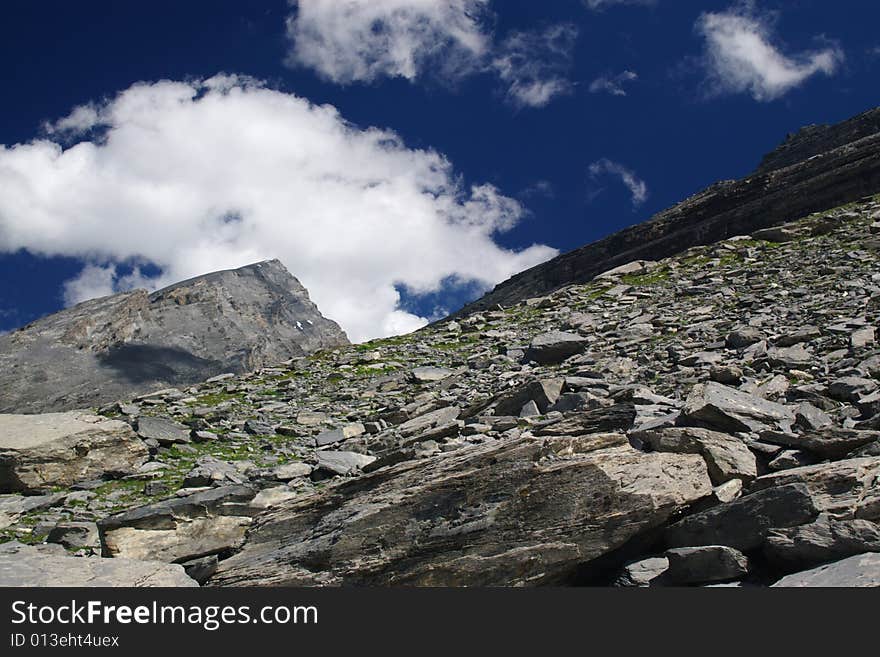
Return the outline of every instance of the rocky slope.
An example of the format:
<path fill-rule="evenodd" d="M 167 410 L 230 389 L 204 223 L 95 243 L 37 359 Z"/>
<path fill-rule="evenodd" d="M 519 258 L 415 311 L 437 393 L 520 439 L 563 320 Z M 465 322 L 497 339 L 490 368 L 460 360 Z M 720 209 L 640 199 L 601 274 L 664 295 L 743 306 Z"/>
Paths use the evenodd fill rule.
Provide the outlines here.
<path fill-rule="evenodd" d="M 790 137 L 777 149 L 765 157 L 757 171 L 742 180 L 721 182 L 660 213 L 650 220 L 560 256 L 516 275 L 458 313 L 460 317 L 500 306 L 508 307 L 528 298 L 546 294 L 569 284 L 588 282 L 600 273 L 635 260 L 656 260 L 674 255 L 690 247 L 709 244 L 731 237 L 778 225 L 821 210 L 855 201 L 880 189 L 880 112 L 879 108 L 834 126 L 811 126 Z"/>
<path fill-rule="evenodd" d="M 55 428 L 43 441 L 0 447 L 6 482 L 27 482 L 27 497 L 8 484 L 0 500 L 0 526 L 7 541 L 66 546 L 71 564 L 97 555 L 155 573 L 156 563 L 181 564 L 189 577 L 204 585 L 676 585 L 877 586 L 880 582 L 880 359 L 875 328 L 880 318 L 880 197 L 872 197 L 745 236 L 731 236 L 659 261 L 636 260 L 584 284 L 570 285 L 504 309 L 479 312 L 407 336 L 329 349 L 244 374 L 106 405 L 103 435 L 116 435 L 128 458 L 109 473 L 89 470 L 87 432 Z M 66 445 L 73 454 L 56 479 L 30 475 L 43 454 Z M 13 544 L 6 550 L 39 560 L 44 549 Z M 20 428 L 26 417 L 4 418 Z M 45 583 L 34 568 L 30 583 Z M 71 472 L 85 473 L 71 485 Z"/>
<path fill-rule="evenodd" d="M 47 317 L 0 338 L 0 412 L 32 413 L 83 408 L 171 386 L 192 384 L 226 372 L 240 373 L 321 349 L 349 342 L 338 325 L 322 316 L 304 288 L 276 259 L 229 271 L 216 272 L 185 281 L 150 294 L 140 290 L 89 301 Z"/>

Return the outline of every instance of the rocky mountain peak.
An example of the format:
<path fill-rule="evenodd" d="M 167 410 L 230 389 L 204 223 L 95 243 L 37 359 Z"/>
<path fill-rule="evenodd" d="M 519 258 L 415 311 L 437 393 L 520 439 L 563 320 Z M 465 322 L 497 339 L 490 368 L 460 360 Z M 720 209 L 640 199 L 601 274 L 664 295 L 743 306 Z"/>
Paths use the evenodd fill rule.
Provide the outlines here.
<path fill-rule="evenodd" d="M 222 373 L 241 373 L 325 348 L 349 343 L 344 333 L 336 323 L 323 317 L 303 286 L 278 260 L 270 260 L 235 269 L 214 272 L 170 285 L 153 293 L 137 290 L 85 302 L 39 320 L 0 339 L 0 410 L 24 412 L 59 411 L 99 404 L 162 388 L 191 384 Z"/>

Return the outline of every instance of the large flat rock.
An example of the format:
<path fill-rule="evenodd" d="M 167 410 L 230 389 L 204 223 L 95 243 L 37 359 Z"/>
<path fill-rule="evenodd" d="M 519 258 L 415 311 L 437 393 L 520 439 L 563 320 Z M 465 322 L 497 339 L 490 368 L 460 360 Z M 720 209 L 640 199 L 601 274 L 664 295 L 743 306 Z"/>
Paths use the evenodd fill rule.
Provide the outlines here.
<path fill-rule="evenodd" d="M 257 518 L 240 553 L 221 563 L 210 585 L 430 585 L 453 586 L 533 585 L 564 582 L 573 576 L 582 565 L 622 546 L 635 536 L 662 525 L 672 515 L 711 493 L 711 484 L 702 457 L 688 454 L 643 454 L 627 445 L 595 450 L 597 443 L 588 436 L 539 440 L 527 438 L 475 446 L 418 462 L 406 462 L 333 487 L 321 495 L 288 504 Z"/>
<path fill-rule="evenodd" d="M 148 450 L 142 441 L 125 422 L 107 419 L 84 411 L 37 415 L 0 415 L 0 492 L 37 492 L 56 487 L 67 487 L 79 481 L 107 477 L 116 477 L 133 473 L 149 456 Z"/>
<path fill-rule="evenodd" d="M 79 557 L 67 556 L 63 548 L 56 546 L 58 550 L 48 550 L 45 546 L 38 548 L 15 543 L 0 544 L 0 586 L 7 587 L 197 587 L 197 583 L 186 574 L 182 566 L 157 562 L 91 557 Z"/>

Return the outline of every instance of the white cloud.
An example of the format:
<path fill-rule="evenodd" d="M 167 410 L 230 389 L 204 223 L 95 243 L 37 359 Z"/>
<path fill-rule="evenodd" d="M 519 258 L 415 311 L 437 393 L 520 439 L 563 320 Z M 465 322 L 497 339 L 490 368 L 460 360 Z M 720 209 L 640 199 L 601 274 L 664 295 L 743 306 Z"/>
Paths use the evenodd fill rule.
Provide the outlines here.
<path fill-rule="evenodd" d="M 646 6 L 652 6 L 656 4 L 658 0 L 584 0 L 584 4 L 589 8 L 593 10 L 602 10 L 611 6 L 625 5 Z"/>
<path fill-rule="evenodd" d="M 493 65 L 501 79 L 508 86 L 508 98 L 515 106 L 543 107 L 556 97 L 570 92 L 571 85 L 566 76 L 571 63 L 572 53 L 579 32 L 572 24 L 557 24 L 541 32 L 516 32 L 509 35 L 499 47 Z"/>
<path fill-rule="evenodd" d="M 608 93 L 615 96 L 626 96 L 627 92 L 624 88 L 625 83 L 634 81 L 638 79 L 638 75 L 632 71 L 626 70 L 621 73 L 613 76 L 603 76 L 596 79 L 592 82 L 589 88 L 591 93 Z"/>
<path fill-rule="evenodd" d="M 524 215 L 523 207 L 488 184 L 464 189 L 450 162 L 435 151 L 408 149 L 394 132 L 375 128 L 362 129 L 346 122 L 332 106 L 315 106 L 304 99 L 267 88 L 250 79 L 222 75 L 203 82 L 138 83 L 103 105 L 94 105 L 94 121 L 79 121 L 85 114 L 78 109 L 54 125 L 57 131 L 78 123 L 90 137 L 67 148 L 48 138 L 0 149 L 0 253 L 26 249 L 38 254 L 75 256 L 91 264 L 64 289 L 70 301 L 143 283 L 153 288 L 199 274 L 277 257 L 304 283 L 323 312 L 340 322 L 354 340 L 414 329 L 426 321 L 399 309 L 398 284 L 417 295 L 440 291 L 445 279 L 476 283 L 485 288 L 556 254 L 555 249 L 537 245 L 518 253 L 500 248 L 493 236 L 514 226 Z M 137 272 L 120 280 L 114 264 L 152 262 L 163 270 L 161 277 L 146 280 Z"/>
<path fill-rule="evenodd" d="M 129 274 L 120 275 L 115 264 L 103 264 L 87 263 L 77 276 L 63 283 L 63 298 L 66 306 L 70 306 L 87 300 L 110 295 L 119 292 L 133 290 L 139 288 L 155 288 L 155 281 L 143 275 L 138 267 L 134 267 L 133 271 Z"/>
<path fill-rule="evenodd" d="M 381 76 L 400 77 L 413 81 L 426 65 L 441 65 L 447 74 L 471 69 L 488 51 L 491 39 L 484 22 L 489 0 L 293 0 L 294 12 L 287 20 L 287 32 L 292 44 L 287 63 L 312 68 L 325 78 L 337 83 L 346 84 L 356 81 L 371 81 Z"/>
<path fill-rule="evenodd" d="M 648 189 L 646 183 L 642 180 L 630 169 L 616 162 L 603 158 L 590 165 L 589 170 L 590 174 L 593 179 L 597 179 L 602 176 L 609 175 L 619 178 L 629 191 L 631 195 L 633 206 L 637 207 L 644 203 L 648 196 Z"/>
<path fill-rule="evenodd" d="M 555 97 L 567 92 L 571 85 L 565 78 L 577 32 L 574 27 L 566 24 L 552 26 L 543 31 L 513 32 L 497 44 L 492 31 L 491 0 L 290 0 L 295 12 L 287 19 L 287 33 L 291 46 L 286 62 L 289 66 L 310 68 L 325 79 L 338 84 L 369 83 L 384 77 L 399 78 L 414 81 L 428 74 L 449 82 L 480 73 L 495 74 L 505 85 L 507 99 L 516 106 L 542 107 Z"/>
<path fill-rule="evenodd" d="M 844 59 L 843 52 L 835 45 L 816 50 L 789 55 L 783 54 L 774 42 L 772 15 L 756 13 L 753 2 L 743 2 L 723 12 L 701 14 L 696 25 L 697 32 L 706 40 L 705 64 L 712 90 L 717 93 L 750 93 L 757 101 L 771 101 L 784 95 L 816 74 L 833 75 Z"/>

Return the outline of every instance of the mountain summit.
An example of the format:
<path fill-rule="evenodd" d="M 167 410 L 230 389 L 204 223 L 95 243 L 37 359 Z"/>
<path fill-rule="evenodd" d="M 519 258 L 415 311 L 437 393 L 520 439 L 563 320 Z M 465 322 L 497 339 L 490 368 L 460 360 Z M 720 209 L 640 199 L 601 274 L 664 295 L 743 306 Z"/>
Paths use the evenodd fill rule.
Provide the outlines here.
<path fill-rule="evenodd" d="M 0 411 L 33 413 L 87 407 L 171 386 L 188 385 L 224 373 L 241 373 L 328 347 L 349 344 L 346 335 L 336 323 L 323 317 L 304 287 L 277 259 L 235 269 L 206 274 L 150 293 L 142 289 L 91 300 L 39 320 L 0 339 Z"/>

